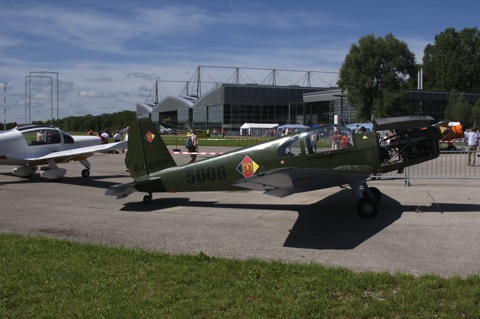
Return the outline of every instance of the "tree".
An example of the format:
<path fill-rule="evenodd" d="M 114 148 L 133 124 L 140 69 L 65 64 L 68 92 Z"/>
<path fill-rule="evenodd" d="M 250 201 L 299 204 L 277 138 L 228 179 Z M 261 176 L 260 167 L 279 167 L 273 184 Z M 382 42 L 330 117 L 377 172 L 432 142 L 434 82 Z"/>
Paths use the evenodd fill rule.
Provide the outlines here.
<path fill-rule="evenodd" d="M 424 50 L 423 64 L 424 74 L 424 88 L 431 90 L 435 90 L 465 92 L 480 92 L 480 81 L 477 80 L 480 73 L 480 31 L 476 28 L 465 28 L 458 33 L 454 28 L 448 28 L 438 35 L 436 35 L 434 44 L 428 44 Z"/>
<path fill-rule="evenodd" d="M 471 120 L 474 125 L 478 128 L 480 125 L 480 98 L 475 104 L 471 110 Z"/>
<path fill-rule="evenodd" d="M 469 103 L 465 98 L 463 94 L 456 94 L 452 92 L 444 113 L 445 119 L 457 121 L 469 127 L 472 122 L 471 115 L 471 111 L 472 107 Z"/>
<path fill-rule="evenodd" d="M 404 115 L 409 113 L 405 97 L 406 90 L 414 85 L 416 69 L 414 53 L 410 51 L 405 43 L 395 38 L 392 34 L 388 34 L 383 38 L 371 34 L 359 39 L 358 44 L 352 45 L 340 70 L 338 84 L 341 89 L 347 92 L 347 97 L 349 104 L 354 106 L 357 111 L 356 119 L 360 121 L 370 119 L 371 115 L 381 117 L 395 115 Z"/>
<path fill-rule="evenodd" d="M 102 131 L 107 128 L 114 130 L 124 128 L 130 124 L 136 117 L 136 112 L 132 111 L 122 111 L 111 114 L 102 114 L 98 116 L 94 116 L 89 114 L 85 116 L 71 116 L 58 120 L 57 126 L 66 131 L 85 132 L 92 130 L 96 133 Z M 51 120 L 44 122 L 40 121 L 32 122 L 32 124 L 43 125 L 52 125 Z"/>

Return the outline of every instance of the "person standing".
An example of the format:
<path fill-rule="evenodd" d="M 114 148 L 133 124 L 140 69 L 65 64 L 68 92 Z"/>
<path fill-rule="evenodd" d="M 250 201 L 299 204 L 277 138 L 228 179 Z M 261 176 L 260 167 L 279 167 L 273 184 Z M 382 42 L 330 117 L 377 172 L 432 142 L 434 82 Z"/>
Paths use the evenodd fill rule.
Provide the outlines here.
<path fill-rule="evenodd" d="M 469 129 L 464 133 L 464 134 L 467 139 L 468 154 L 467 163 L 468 166 L 475 166 L 475 161 L 476 151 L 479 143 L 478 134 L 474 128 L 473 127 Z"/>
<path fill-rule="evenodd" d="M 316 131 L 313 131 L 313 132 L 310 136 L 311 143 L 312 147 L 312 151 L 317 152 L 317 148 L 318 136 Z"/>
<path fill-rule="evenodd" d="M 102 144 L 107 144 L 109 139 L 110 139 L 110 135 L 107 130 L 106 128 L 103 133 L 102 132 L 100 136 L 102 140 Z"/>
<path fill-rule="evenodd" d="M 124 162 L 126 167 L 126 172 L 130 172 L 129 167 L 128 148 L 128 145 L 127 143 L 127 148 L 123 149 L 124 154 L 125 154 L 124 158 Z M 124 134 L 124 142 L 125 140 L 128 144 L 128 135 L 129 127 L 128 125 L 125 129 Z"/>
<path fill-rule="evenodd" d="M 114 142 L 120 142 L 121 138 L 120 132 L 117 130 L 114 135 Z"/>
<path fill-rule="evenodd" d="M 332 134 L 331 138 L 332 146 L 332 150 L 336 150 L 340 148 L 340 144 L 341 138 L 340 134 L 338 132 L 337 128 L 334 128 L 333 134 Z"/>
<path fill-rule="evenodd" d="M 186 146 L 190 153 L 194 153 L 198 152 L 198 139 L 195 130 L 191 130 L 190 133 L 190 135 L 187 141 Z M 191 158 L 192 159 L 188 162 L 191 163 L 195 162 L 197 155 L 198 154 L 190 154 Z"/>

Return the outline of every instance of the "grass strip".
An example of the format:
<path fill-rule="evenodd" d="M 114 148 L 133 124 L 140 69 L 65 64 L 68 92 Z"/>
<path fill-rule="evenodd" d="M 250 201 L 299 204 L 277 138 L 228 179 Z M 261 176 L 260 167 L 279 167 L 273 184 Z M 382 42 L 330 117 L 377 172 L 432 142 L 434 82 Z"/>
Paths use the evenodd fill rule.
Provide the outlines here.
<path fill-rule="evenodd" d="M 0 238 L 0 318 L 415 318 L 480 318 L 480 276 L 444 278 L 433 276 L 414 277 L 410 275 L 381 273 L 355 273 L 344 269 L 324 267 L 316 264 L 294 264 L 253 260 L 243 261 L 210 257 L 203 253 L 195 256 L 173 255 L 136 249 L 116 248 L 36 237 L 2 234 Z"/>
<path fill-rule="evenodd" d="M 227 146 L 244 147 L 253 146 L 273 139 L 265 138 L 241 137 L 233 138 L 235 137 L 217 138 L 203 138 L 199 137 L 199 146 Z M 185 142 L 188 137 L 182 136 L 161 136 L 166 145 L 175 145 L 179 148 L 185 148 Z"/>

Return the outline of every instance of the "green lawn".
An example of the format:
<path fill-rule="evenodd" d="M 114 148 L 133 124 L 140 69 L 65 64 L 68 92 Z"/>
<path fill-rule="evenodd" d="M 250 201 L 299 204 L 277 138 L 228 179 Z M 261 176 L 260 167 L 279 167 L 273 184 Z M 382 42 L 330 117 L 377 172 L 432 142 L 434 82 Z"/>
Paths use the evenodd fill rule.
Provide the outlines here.
<path fill-rule="evenodd" d="M 47 239 L 26 237 L 14 235 L 0 235 L 0 318 L 257 318 L 480 318 L 480 276 L 474 276 L 463 279 L 455 277 L 447 279 L 434 276 L 415 277 L 410 275 L 379 273 L 355 273 L 347 270 L 330 268 L 311 264 L 303 265 L 253 260 L 241 261 L 208 257 L 202 253 L 196 256 L 183 256 L 144 251 L 137 249 L 115 248 Z"/>
<path fill-rule="evenodd" d="M 239 137 L 211 138 L 199 137 L 199 146 L 231 146 L 240 147 L 253 146 L 257 144 L 272 140 L 272 138 L 260 137 Z M 161 135 L 166 145 L 176 145 L 180 148 L 184 148 L 185 142 L 187 138 L 186 136 L 169 136 Z"/>

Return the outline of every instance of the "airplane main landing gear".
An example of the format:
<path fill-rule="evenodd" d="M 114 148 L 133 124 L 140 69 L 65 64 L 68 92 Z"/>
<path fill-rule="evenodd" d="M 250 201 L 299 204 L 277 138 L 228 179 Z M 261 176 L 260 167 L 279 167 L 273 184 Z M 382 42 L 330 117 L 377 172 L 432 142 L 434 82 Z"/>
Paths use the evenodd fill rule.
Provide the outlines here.
<path fill-rule="evenodd" d="M 375 187 L 368 187 L 366 181 L 363 181 L 350 184 L 354 195 L 358 200 L 356 207 L 359 216 L 364 219 L 371 219 L 375 218 L 378 214 L 379 210 L 378 203 L 381 201 L 382 195 L 379 189 Z M 363 192 L 360 190 L 360 186 L 363 186 Z"/>
<path fill-rule="evenodd" d="M 83 169 L 81 173 L 82 177 L 86 178 L 90 176 L 90 170 L 88 169 Z"/>
<path fill-rule="evenodd" d="M 51 160 L 48 160 L 48 167 L 41 167 L 40 175 L 42 178 L 46 178 L 52 180 L 59 180 L 66 174 L 67 170 L 63 168 L 59 168 L 53 159 L 49 159 Z"/>
<path fill-rule="evenodd" d="M 86 168 L 84 169 L 83 169 L 81 173 L 82 177 L 86 178 L 90 176 L 90 171 L 91 165 L 89 161 L 85 159 L 78 161 Z"/>
<path fill-rule="evenodd" d="M 359 216 L 364 219 L 372 219 L 377 216 L 379 210 L 377 201 L 375 199 L 368 197 L 362 197 L 357 203 L 356 209 Z"/>
<path fill-rule="evenodd" d="M 373 197 L 376 201 L 378 203 L 380 202 L 382 198 L 382 194 L 378 188 L 374 187 L 368 187 L 368 189 Z M 366 188 L 363 193 L 364 197 L 370 197 Z"/>
<path fill-rule="evenodd" d="M 150 192 L 149 194 L 144 196 L 143 199 L 144 204 L 150 204 L 152 199 L 152 195 Z"/>

